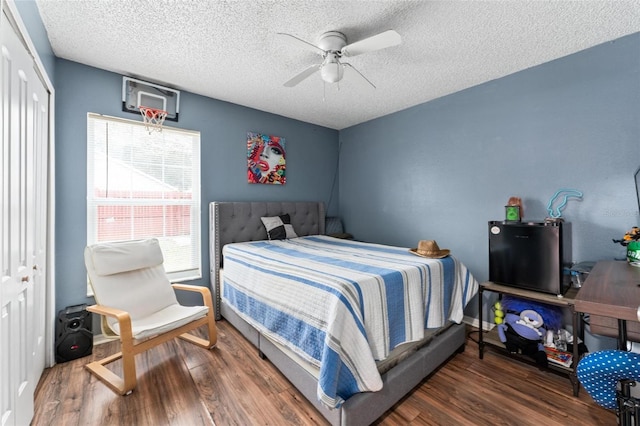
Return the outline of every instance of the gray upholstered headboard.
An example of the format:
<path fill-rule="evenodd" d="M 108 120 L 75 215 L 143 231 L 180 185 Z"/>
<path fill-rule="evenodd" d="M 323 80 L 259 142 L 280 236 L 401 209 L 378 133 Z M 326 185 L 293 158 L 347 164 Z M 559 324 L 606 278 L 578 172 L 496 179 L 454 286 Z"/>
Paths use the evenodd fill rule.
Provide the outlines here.
<path fill-rule="evenodd" d="M 295 231 L 300 236 L 325 234 L 325 208 L 323 202 L 210 202 L 209 207 L 209 226 L 210 278 L 216 311 L 216 319 L 220 319 L 220 286 L 219 279 L 222 262 L 222 249 L 227 243 L 264 240 L 268 238 L 260 217 L 274 216 L 289 214 Z"/>

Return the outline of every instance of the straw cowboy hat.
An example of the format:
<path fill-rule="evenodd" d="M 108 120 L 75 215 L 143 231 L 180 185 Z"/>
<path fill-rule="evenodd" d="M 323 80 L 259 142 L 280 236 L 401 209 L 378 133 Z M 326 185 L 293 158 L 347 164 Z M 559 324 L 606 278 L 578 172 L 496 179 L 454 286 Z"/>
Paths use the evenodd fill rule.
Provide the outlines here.
<path fill-rule="evenodd" d="M 450 251 L 449 249 L 440 249 L 438 245 L 435 240 L 420 240 L 417 248 L 413 248 L 409 250 L 412 253 L 422 257 L 431 258 L 443 258 L 449 255 Z"/>

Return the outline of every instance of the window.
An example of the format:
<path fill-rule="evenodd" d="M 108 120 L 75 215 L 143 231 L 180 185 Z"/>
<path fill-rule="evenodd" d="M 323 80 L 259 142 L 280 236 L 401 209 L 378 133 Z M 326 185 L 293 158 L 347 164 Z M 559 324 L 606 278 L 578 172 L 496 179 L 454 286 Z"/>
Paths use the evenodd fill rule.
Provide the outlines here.
<path fill-rule="evenodd" d="M 148 132 L 143 123 L 89 113 L 88 117 L 87 182 L 87 244 L 154 237 L 159 240 L 165 260 L 164 266 L 171 281 L 201 278 L 200 185 L 200 132 L 164 127 L 162 132 Z"/>

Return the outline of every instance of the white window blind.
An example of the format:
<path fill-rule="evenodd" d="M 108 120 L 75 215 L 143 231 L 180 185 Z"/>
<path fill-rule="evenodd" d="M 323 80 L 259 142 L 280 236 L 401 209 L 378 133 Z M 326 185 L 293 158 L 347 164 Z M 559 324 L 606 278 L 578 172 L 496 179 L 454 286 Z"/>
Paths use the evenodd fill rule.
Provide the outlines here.
<path fill-rule="evenodd" d="M 200 185 L 200 133 L 165 126 L 162 132 L 149 133 L 142 122 L 109 117 L 90 113 L 88 117 L 87 182 L 87 244 L 155 237 L 159 240 L 165 260 L 164 267 L 171 281 L 201 278 Z"/>

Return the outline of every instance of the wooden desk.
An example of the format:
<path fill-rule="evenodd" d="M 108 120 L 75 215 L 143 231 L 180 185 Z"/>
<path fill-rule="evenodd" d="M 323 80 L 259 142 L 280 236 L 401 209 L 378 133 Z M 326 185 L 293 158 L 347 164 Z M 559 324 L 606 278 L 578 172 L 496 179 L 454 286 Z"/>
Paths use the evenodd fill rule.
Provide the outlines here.
<path fill-rule="evenodd" d="M 638 340 L 636 334 L 640 337 L 640 323 L 638 323 L 638 308 L 640 304 L 640 268 L 632 266 L 624 261 L 599 261 L 594 267 L 575 298 L 575 310 L 579 312 L 590 314 L 591 320 L 591 331 L 596 334 L 601 334 L 618 337 L 618 345 L 620 349 L 626 349 L 627 331 L 627 321 L 629 328 L 629 335 L 633 334 L 634 340 Z M 609 319 L 610 326 L 606 324 L 606 319 Z"/>

